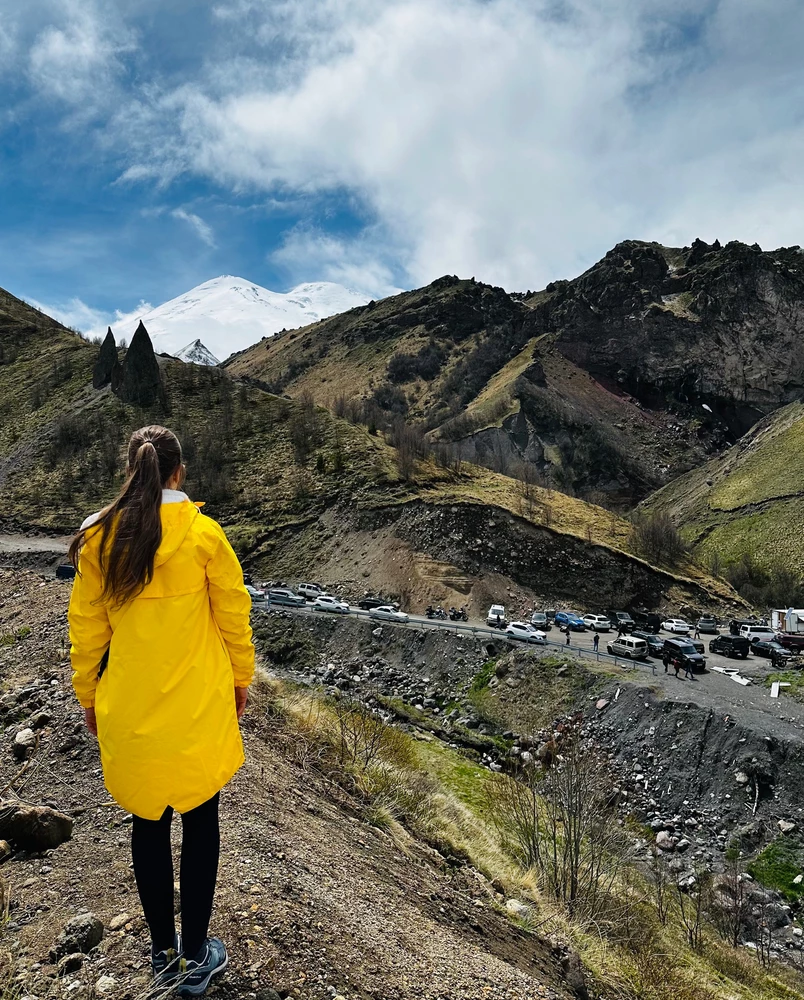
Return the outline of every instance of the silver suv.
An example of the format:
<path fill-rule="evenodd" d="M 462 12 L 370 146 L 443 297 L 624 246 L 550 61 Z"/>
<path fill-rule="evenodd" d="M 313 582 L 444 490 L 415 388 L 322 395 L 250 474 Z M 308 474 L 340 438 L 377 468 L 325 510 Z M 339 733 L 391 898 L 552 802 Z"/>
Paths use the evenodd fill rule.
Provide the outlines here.
<path fill-rule="evenodd" d="M 628 635 L 624 635 L 607 643 L 607 652 L 611 655 L 619 656 L 626 659 L 643 660 L 647 660 L 649 651 L 647 642 L 643 639 Z"/>

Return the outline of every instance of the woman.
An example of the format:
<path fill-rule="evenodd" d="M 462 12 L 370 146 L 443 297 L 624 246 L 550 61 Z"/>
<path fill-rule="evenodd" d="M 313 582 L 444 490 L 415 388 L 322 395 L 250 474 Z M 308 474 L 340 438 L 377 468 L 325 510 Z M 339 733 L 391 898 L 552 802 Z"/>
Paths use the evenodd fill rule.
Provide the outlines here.
<path fill-rule="evenodd" d="M 244 586 L 241 567 L 222 529 L 180 491 L 185 472 L 179 440 L 165 427 L 149 426 L 136 431 L 129 440 L 126 482 L 115 502 L 85 520 L 69 551 L 77 571 L 69 608 L 73 685 L 90 730 L 98 737 L 106 787 L 121 807 L 133 814 L 132 850 L 135 879 L 152 939 L 152 968 L 160 986 L 175 985 L 180 996 L 199 996 L 229 962 L 223 942 L 208 936 L 219 858 L 218 795 L 244 761 L 239 725 L 255 667 L 249 620 L 251 603 Z M 174 809 L 182 814 L 183 836 L 180 873 L 182 937 L 175 931 L 170 827 Z"/>

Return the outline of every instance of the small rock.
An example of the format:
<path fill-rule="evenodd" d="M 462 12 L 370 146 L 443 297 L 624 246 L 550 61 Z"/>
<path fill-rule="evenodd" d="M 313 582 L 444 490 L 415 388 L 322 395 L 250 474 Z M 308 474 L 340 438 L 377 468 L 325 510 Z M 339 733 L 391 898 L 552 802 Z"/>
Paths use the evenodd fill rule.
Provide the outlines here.
<path fill-rule="evenodd" d="M 673 851 L 675 848 L 677 843 L 676 838 L 672 836 L 666 831 L 663 830 L 656 834 L 655 843 L 658 848 L 664 851 Z"/>
<path fill-rule="evenodd" d="M 505 910 L 511 915 L 523 919 L 527 919 L 531 913 L 531 908 L 519 900 L 514 898 L 512 898 L 505 901 Z"/>
<path fill-rule="evenodd" d="M 123 928 L 131 920 L 131 916 L 126 913 L 121 913 L 113 918 L 109 923 L 109 931 L 117 931 Z"/>
<path fill-rule="evenodd" d="M 603 698 L 601 698 L 596 701 L 595 707 L 597 710 L 601 710 L 608 706 L 610 700 Z"/>
<path fill-rule="evenodd" d="M 804 874 L 798 874 L 793 880 L 793 884 L 797 885 L 801 884 L 804 879 Z"/>
<path fill-rule="evenodd" d="M 784 834 L 791 833 L 796 829 L 796 825 L 794 822 L 786 820 L 779 820 L 777 825 L 780 831 Z"/>
<path fill-rule="evenodd" d="M 113 976 L 105 975 L 98 979 L 95 985 L 96 992 L 100 995 L 114 995 L 118 990 L 118 986 L 117 981 Z"/>
<path fill-rule="evenodd" d="M 744 785 L 748 783 L 750 779 L 748 775 L 743 771 L 738 770 L 734 772 L 735 781 L 739 784 Z"/>
<path fill-rule="evenodd" d="M 30 725 L 33 730 L 38 730 L 49 726 L 52 720 L 51 714 L 47 711 L 43 710 L 35 714 L 30 721 Z"/>
<path fill-rule="evenodd" d="M 372 631 L 372 636 L 375 638 L 381 638 L 382 634 L 382 629 L 383 628 L 379 627 L 373 630 Z"/>
<path fill-rule="evenodd" d="M 14 755 L 18 760 L 24 760 L 32 753 L 37 743 L 37 738 L 32 728 L 26 728 L 17 733 L 12 747 Z"/>
<path fill-rule="evenodd" d="M 0 862 L 4 861 L 7 858 L 12 854 L 12 849 L 10 844 L 5 840 L 0 840 Z"/>
<path fill-rule="evenodd" d="M 23 803 L 4 801 L 0 800 L 0 836 L 12 842 L 20 849 L 34 853 L 55 848 L 72 837 L 73 819 L 47 806 L 33 806 Z"/>
<path fill-rule="evenodd" d="M 62 977 L 78 971 L 83 966 L 85 958 L 84 954 L 78 952 L 66 955 L 58 962 L 57 971 L 58 976 Z"/>
<path fill-rule="evenodd" d="M 280 996 L 272 989 L 264 989 L 256 993 L 256 1000 L 281 1000 Z"/>
<path fill-rule="evenodd" d="M 87 953 L 99 944 L 103 938 L 104 930 L 103 924 L 97 916 L 92 913 L 87 912 L 74 917 L 67 923 L 51 949 L 50 956 L 52 962 L 56 962 L 63 956 L 78 952 Z"/>
<path fill-rule="evenodd" d="M 678 852 L 683 852 L 687 850 L 690 846 L 690 842 L 687 838 L 682 838 L 676 843 L 675 847 Z"/>

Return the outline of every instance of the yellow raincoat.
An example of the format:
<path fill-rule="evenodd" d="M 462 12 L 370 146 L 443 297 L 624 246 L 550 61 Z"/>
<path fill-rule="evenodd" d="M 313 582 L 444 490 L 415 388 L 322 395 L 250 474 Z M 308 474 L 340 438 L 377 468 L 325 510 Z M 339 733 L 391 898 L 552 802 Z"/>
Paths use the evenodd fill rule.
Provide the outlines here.
<path fill-rule="evenodd" d="M 100 602 L 102 584 L 99 566 L 100 529 L 88 530 L 71 596 L 69 618 L 74 688 L 82 707 L 95 707 L 105 786 L 118 803 L 129 812 L 146 819 L 157 820 L 169 805 L 184 813 L 207 801 L 229 781 L 245 760 L 234 700 L 234 687 L 248 687 L 254 673 L 254 649 L 249 621 L 251 602 L 243 582 L 242 569 L 221 527 L 179 492 L 165 490 L 161 510 L 162 540 L 156 555 L 153 578 L 138 596 L 118 608 Z M 98 680 L 99 663 L 108 647 L 108 666 Z"/>

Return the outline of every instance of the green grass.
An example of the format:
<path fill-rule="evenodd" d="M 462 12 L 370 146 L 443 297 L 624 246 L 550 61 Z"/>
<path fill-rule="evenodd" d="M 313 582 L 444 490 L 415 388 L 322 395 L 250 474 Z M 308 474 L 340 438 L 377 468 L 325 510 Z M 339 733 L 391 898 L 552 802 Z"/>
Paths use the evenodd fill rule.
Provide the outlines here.
<path fill-rule="evenodd" d="M 25 639 L 31 632 L 31 628 L 27 626 L 22 626 L 14 631 L 0 635 L 0 647 L 5 646 L 11 646 Z"/>
<path fill-rule="evenodd" d="M 776 681 L 791 685 L 783 690 L 785 697 L 791 697 L 796 700 L 804 702 L 804 672 L 797 670 L 787 670 L 789 671 L 774 672 L 766 676 L 763 682 L 764 686 L 769 687 Z"/>
<path fill-rule="evenodd" d="M 781 836 L 763 850 L 760 854 L 748 867 L 749 874 L 764 886 L 780 892 L 788 902 L 795 903 L 804 895 L 804 884 L 795 885 L 793 880 L 804 871 L 804 844 L 797 838 L 790 836 Z"/>

